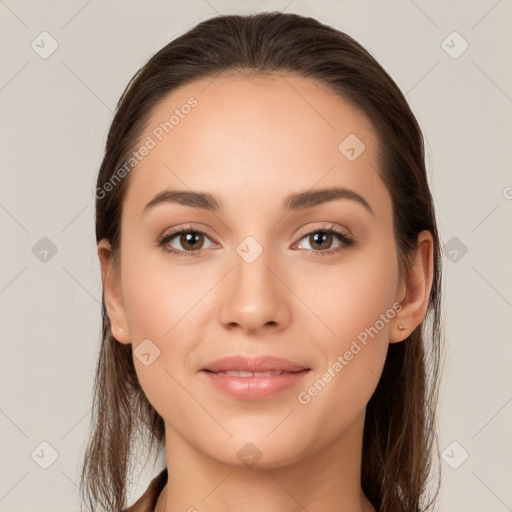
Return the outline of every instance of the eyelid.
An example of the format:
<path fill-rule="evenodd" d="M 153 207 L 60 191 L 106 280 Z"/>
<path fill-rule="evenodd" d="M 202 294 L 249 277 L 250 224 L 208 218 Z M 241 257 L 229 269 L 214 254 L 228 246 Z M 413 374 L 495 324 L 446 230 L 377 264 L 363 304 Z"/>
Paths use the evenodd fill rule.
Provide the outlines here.
<path fill-rule="evenodd" d="M 195 232 L 200 233 L 206 235 L 212 239 L 214 239 L 208 228 L 198 227 L 194 225 L 190 224 L 184 224 L 186 225 L 181 225 L 175 228 L 172 228 L 168 230 L 164 231 L 162 235 L 160 235 L 159 240 L 173 235 L 179 234 L 184 231 L 191 232 Z"/>
<path fill-rule="evenodd" d="M 347 237 L 353 238 L 353 236 L 351 232 L 348 228 L 344 227 L 340 227 L 333 223 L 328 221 L 324 222 L 320 221 L 314 224 L 321 224 L 317 226 L 312 226 L 301 228 L 297 235 L 301 240 L 305 236 L 309 235 L 313 232 L 325 230 L 330 230 L 330 229 L 341 232 Z"/>
<path fill-rule="evenodd" d="M 309 225 L 300 229 L 296 236 L 300 238 L 310 234 L 316 230 L 325 230 L 332 229 L 344 232 L 342 233 L 348 237 L 353 237 L 352 232 L 346 227 L 341 228 L 329 221 L 323 223 L 320 221 L 315 224 L 321 224 L 317 226 L 313 226 Z M 182 232 L 184 230 L 188 230 L 206 235 L 213 239 L 214 238 L 207 228 L 200 227 L 190 224 L 185 224 L 169 231 L 165 231 L 159 238 L 160 239 Z"/>

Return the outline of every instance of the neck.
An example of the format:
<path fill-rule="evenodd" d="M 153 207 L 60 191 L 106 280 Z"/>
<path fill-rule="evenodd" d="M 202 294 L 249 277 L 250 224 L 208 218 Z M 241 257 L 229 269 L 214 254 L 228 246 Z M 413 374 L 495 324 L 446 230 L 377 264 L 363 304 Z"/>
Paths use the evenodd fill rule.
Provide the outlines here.
<path fill-rule="evenodd" d="M 375 512 L 374 508 L 364 495 L 361 488 L 361 465 L 363 413 L 340 437 L 313 453 L 285 466 L 277 466 L 262 468 L 227 465 L 196 450 L 166 424 L 166 446 L 168 481 L 159 498 L 155 512 L 169 512 L 180 510 L 195 512 L 259 512 L 263 509 L 267 512 L 319 512 L 327 510 L 334 512 Z"/>

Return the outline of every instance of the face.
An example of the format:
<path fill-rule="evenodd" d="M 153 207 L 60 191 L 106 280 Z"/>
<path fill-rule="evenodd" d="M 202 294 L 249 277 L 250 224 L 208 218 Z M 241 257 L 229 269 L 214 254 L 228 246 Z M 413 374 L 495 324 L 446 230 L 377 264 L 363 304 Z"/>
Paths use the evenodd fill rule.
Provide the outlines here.
<path fill-rule="evenodd" d="M 181 442 L 218 461 L 239 466 L 252 449 L 261 466 L 276 467 L 309 456 L 346 435 L 364 416 L 366 404 L 376 388 L 396 325 L 403 292 L 394 240 L 391 197 L 378 172 L 377 135 L 367 118 L 317 82 L 294 76 L 258 78 L 226 77 L 186 85 L 168 95 L 153 114 L 141 144 L 148 143 L 149 151 L 131 172 L 122 212 L 120 273 L 117 278 L 119 301 L 111 290 L 108 309 L 113 323 L 125 330 L 113 333 L 121 343 L 132 343 L 137 374 L 146 396 L 165 421 L 168 441 Z M 304 372 L 264 377 L 249 377 L 215 374 L 203 370 L 217 360 L 234 354 L 252 358 L 272 356 L 289 360 Z M 210 194 L 210 203 L 198 199 L 159 194 L 176 191 Z M 336 188 L 343 193 L 310 194 Z M 164 123 L 175 113 L 172 129 Z"/>

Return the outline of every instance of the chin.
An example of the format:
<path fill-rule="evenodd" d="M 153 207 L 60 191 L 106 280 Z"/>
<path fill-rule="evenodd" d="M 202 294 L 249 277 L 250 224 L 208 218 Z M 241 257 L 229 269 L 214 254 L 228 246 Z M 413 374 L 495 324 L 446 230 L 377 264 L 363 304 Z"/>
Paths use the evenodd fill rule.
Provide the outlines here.
<path fill-rule="evenodd" d="M 210 453 L 210 455 L 221 463 L 241 468 L 270 469 L 274 469 L 287 466 L 294 463 L 303 456 L 302 445 L 299 450 L 297 444 L 284 431 L 279 434 L 273 433 L 266 437 L 272 429 L 270 429 L 264 433 L 256 432 L 252 435 L 248 432 L 231 440 L 223 446 L 216 445 L 221 449 L 218 454 Z M 231 454 L 231 456 L 226 457 L 227 454 Z"/>

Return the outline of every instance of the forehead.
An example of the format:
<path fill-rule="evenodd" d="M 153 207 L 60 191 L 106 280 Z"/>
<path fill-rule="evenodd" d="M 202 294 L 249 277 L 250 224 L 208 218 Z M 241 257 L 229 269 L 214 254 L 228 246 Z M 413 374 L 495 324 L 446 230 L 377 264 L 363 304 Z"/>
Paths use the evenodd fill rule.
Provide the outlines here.
<path fill-rule="evenodd" d="M 221 198 L 229 190 L 234 201 L 238 196 L 242 202 L 247 189 L 251 189 L 254 200 L 277 200 L 280 206 L 284 190 L 289 191 L 340 185 L 356 189 L 375 200 L 386 191 L 378 173 L 378 144 L 377 135 L 371 123 L 363 114 L 324 85 L 310 79 L 289 74 L 245 77 L 239 74 L 193 82 L 172 91 L 154 109 L 141 141 L 151 141 L 152 148 L 133 170 L 126 202 L 149 200 L 164 188 L 174 188 L 210 191 Z"/>

